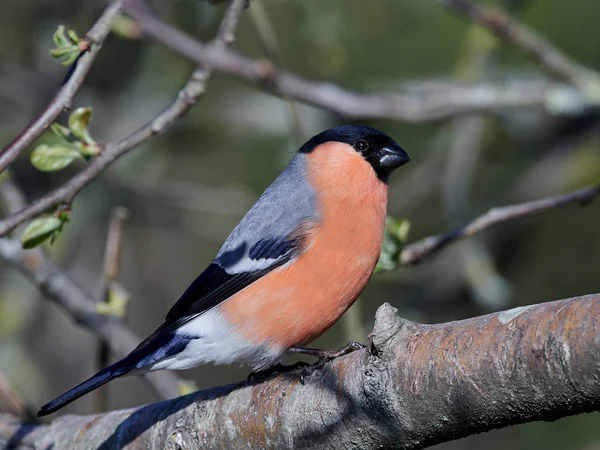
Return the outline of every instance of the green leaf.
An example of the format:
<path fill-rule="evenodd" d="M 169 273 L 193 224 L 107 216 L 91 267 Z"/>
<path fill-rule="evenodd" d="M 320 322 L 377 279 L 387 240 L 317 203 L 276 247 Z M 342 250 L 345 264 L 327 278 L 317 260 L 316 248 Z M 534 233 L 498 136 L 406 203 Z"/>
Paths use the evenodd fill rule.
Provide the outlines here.
<path fill-rule="evenodd" d="M 121 318 L 125 318 L 127 314 L 128 306 L 130 299 L 129 295 L 122 286 L 115 282 L 108 292 L 108 297 L 106 302 L 101 302 L 96 305 L 96 311 L 100 314 L 113 316 Z"/>
<path fill-rule="evenodd" d="M 91 120 L 92 114 L 92 108 L 88 107 L 83 107 L 75 110 L 70 116 L 68 122 L 69 127 L 72 132 L 77 138 L 90 145 L 96 145 L 96 143 L 91 137 L 88 130 L 89 124 Z"/>
<path fill-rule="evenodd" d="M 21 241 L 23 248 L 28 249 L 36 247 L 52 236 L 59 233 L 64 223 L 57 217 L 52 215 L 47 215 L 45 216 L 41 216 L 33 220 L 25 229 L 21 237 Z"/>
<path fill-rule="evenodd" d="M 72 42 L 79 45 L 80 39 L 77 33 L 73 30 L 69 30 L 68 33 L 68 35 Z"/>
<path fill-rule="evenodd" d="M 59 25 L 57 29 L 53 35 L 53 40 L 55 44 L 59 47 L 63 46 L 69 43 L 65 35 L 65 28 L 63 25 Z"/>
<path fill-rule="evenodd" d="M 31 155 L 31 161 L 34 167 L 41 171 L 46 172 L 57 171 L 69 165 L 77 158 L 81 157 L 80 153 L 73 149 L 65 146 L 50 146 L 44 144 L 37 146 Z"/>
<path fill-rule="evenodd" d="M 53 40 L 57 47 L 50 50 L 51 56 L 62 61 L 62 65 L 71 65 L 73 62 L 81 52 L 79 45 L 80 40 L 79 37 L 75 31 L 70 30 L 65 34 L 65 27 L 61 24 L 53 35 Z"/>
<path fill-rule="evenodd" d="M 397 220 L 387 216 L 386 221 L 386 227 L 380 255 L 375 271 L 376 273 L 393 270 L 398 266 L 398 259 L 406 241 L 410 230 L 410 222 L 407 220 Z"/>
<path fill-rule="evenodd" d="M 54 134 L 61 138 L 62 138 L 69 142 L 73 141 L 73 135 L 70 129 L 61 125 L 57 123 L 53 123 L 50 127 Z"/>
<path fill-rule="evenodd" d="M 1 184 L 9 180 L 10 179 L 10 175 L 9 171 L 5 169 L 1 172 L 0 173 L 0 184 Z"/>

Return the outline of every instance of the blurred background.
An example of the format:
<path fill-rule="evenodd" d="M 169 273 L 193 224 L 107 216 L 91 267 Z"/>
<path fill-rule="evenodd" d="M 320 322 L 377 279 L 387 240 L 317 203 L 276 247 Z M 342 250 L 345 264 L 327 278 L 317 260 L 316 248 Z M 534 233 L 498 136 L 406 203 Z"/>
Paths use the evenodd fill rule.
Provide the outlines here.
<path fill-rule="evenodd" d="M 121 284 L 132 295 L 127 322 L 139 337 L 151 333 L 191 281 L 211 261 L 229 232 L 306 138 L 347 120 L 321 109 L 283 100 L 234 78 L 215 73 L 202 100 L 174 126 L 121 159 L 75 199 L 70 221 L 54 245 L 45 247 L 54 261 L 97 298 L 101 299 L 104 251 L 110 212 L 120 204 L 131 211 L 124 234 Z M 520 51 L 500 44 L 480 29 L 431 0 L 377 0 L 366 5 L 362 0 L 255 0 L 242 18 L 234 48 L 250 56 L 275 59 L 299 76 L 336 83 L 349 89 L 366 92 L 399 92 L 424 82 L 545 79 L 544 73 Z M 394 137 L 409 153 L 413 161 L 395 174 L 390 185 L 389 215 L 411 221 L 409 241 L 450 230 L 492 207 L 544 197 L 597 183 L 600 178 L 600 116 L 596 110 L 577 110 L 564 114 L 550 114 L 542 107 L 506 110 L 493 116 L 469 116 L 435 123 L 412 124 L 389 121 L 369 122 Z M 389 301 L 405 318 L 426 323 L 455 320 L 522 305 L 600 292 L 598 227 L 600 203 L 585 208 L 571 207 L 500 226 L 445 249 L 415 267 L 401 267 L 376 274 L 355 307 L 313 346 L 336 348 L 351 340 L 366 341 L 377 306 Z M 32 410 L 91 375 L 97 370 L 98 342 L 89 332 L 75 324 L 20 274 L 0 260 L 0 371 Z M 49 56 L 54 31 L 60 23 L 84 35 L 106 6 L 102 0 L 3 0 L 0 4 L 0 146 L 4 146 L 47 104 L 64 77 L 67 69 Z M 151 42 L 110 35 L 74 105 L 93 107 L 92 136 L 100 142 L 123 137 L 159 113 L 177 94 L 194 67 L 181 57 Z M 489 3 L 508 10 L 582 64 L 600 71 L 600 2 L 589 0 L 499 0 Z M 589 414 L 549 423 L 534 423 L 472 437 L 437 447 L 447 449 L 591 449 L 600 447 L 600 415 Z M 150 1 L 160 16 L 204 41 L 212 39 L 226 7 L 197 0 Z M 31 201 L 71 178 L 85 163 L 79 162 L 59 172 L 43 173 L 32 167 L 27 151 L 11 166 L 11 178 Z M 143 383 L 134 378 L 113 381 L 104 390 L 110 410 L 157 400 Z M 247 369 L 203 367 L 180 374 L 202 389 L 246 378 Z M 95 413 L 94 393 L 68 406 L 63 412 Z"/>

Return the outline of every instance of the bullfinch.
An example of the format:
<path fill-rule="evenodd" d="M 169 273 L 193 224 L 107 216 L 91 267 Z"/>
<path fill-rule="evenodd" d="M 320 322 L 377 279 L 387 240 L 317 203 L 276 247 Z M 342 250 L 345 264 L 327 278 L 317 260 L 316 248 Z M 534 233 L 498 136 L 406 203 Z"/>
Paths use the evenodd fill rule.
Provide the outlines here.
<path fill-rule="evenodd" d="M 164 322 L 130 354 L 42 407 L 37 416 L 51 414 L 76 399 L 118 377 L 163 369 L 180 370 L 203 364 L 242 364 L 258 370 L 276 366 L 286 352 L 298 352 L 320 357 L 320 362 L 303 370 L 303 377 L 326 361 L 360 347 L 353 343 L 337 352 L 302 348 L 333 325 L 359 296 L 375 268 L 381 249 L 385 223 L 389 177 L 393 170 L 410 161 L 407 153 L 388 135 L 372 127 L 357 125 L 344 125 L 324 131 L 308 140 L 295 154 L 287 167 L 265 191 L 225 241 L 213 262 L 198 276 L 169 311 Z"/>

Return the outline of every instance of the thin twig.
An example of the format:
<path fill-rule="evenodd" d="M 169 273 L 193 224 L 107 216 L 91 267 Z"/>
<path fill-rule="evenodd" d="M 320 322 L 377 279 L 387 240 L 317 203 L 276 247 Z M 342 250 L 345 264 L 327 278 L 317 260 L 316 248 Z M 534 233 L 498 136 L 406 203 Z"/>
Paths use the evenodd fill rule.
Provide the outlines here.
<path fill-rule="evenodd" d="M 101 340 L 108 344 L 112 352 L 121 357 L 126 355 L 138 345 L 141 339 L 120 321 L 97 312 L 97 302 L 92 295 L 79 285 L 46 257 L 40 249 L 26 251 L 21 248 L 20 242 L 6 238 L 0 240 L 0 258 L 19 271 L 48 299 L 58 304 L 75 322 L 93 333 Z M 149 377 L 150 382 L 157 393 L 163 398 L 172 398 L 178 395 L 178 378 L 173 372 L 161 372 Z"/>
<path fill-rule="evenodd" d="M 29 422 L 37 422 L 35 415 L 24 403 L 23 399 L 21 397 L 12 387 L 8 379 L 0 371 L 0 415 L 7 414 L 15 418 L 23 419 Z"/>
<path fill-rule="evenodd" d="M 600 186 L 582 189 L 566 194 L 534 201 L 492 209 L 477 218 L 462 228 L 443 234 L 429 237 L 406 246 L 401 253 L 400 260 L 402 264 L 417 264 L 425 258 L 452 243 L 458 240 L 475 235 L 485 229 L 495 225 L 523 217 L 535 215 L 570 204 L 580 204 L 585 206 L 595 199 L 600 193 Z"/>
<path fill-rule="evenodd" d="M 600 77 L 597 73 L 574 61 L 565 54 L 542 37 L 510 16 L 498 10 L 480 5 L 468 0 L 439 0 L 440 3 L 463 15 L 468 17 L 475 22 L 488 29 L 498 37 L 533 57 L 540 65 L 544 69 L 553 76 L 570 83 L 587 93 L 594 91 L 597 97 L 600 86 Z"/>
<path fill-rule="evenodd" d="M 203 44 L 156 18 L 144 4 L 143 0 L 124 0 L 124 8 L 139 24 L 147 35 L 197 64 L 209 63 L 215 70 L 234 75 L 261 86 L 276 95 L 295 99 L 318 106 L 352 119 L 392 119 L 413 123 L 432 121 L 478 111 L 492 112 L 509 106 L 542 105 L 554 108 L 564 105 L 579 107 L 589 106 L 589 100 L 554 84 L 555 90 L 544 91 L 543 99 L 527 89 L 509 90 L 506 84 L 495 85 L 495 89 L 488 83 L 474 86 L 457 83 L 453 86 L 442 83 L 441 88 L 420 92 L 410 91 L 403 94 L 390 93 L 371 95 L 348 91 L 334 84 L 309 81 L 280 69 L 270 61 L 245 57 L 231 50 Z"/>
<path fill-rule="evenodd" d="M 126 295 L 119 282 L 121 262 L 122 244 L 122 240 L 125 223 L 130 214 L 127 208 L 119 206 L 112 211 L 110 219 L 105 252 L 104 271 L 104 276 L 102 292 L 102 302 L 109 303 L 112 295 L 116 292 L 120 294 L 122 292 Z M 97 390 L 96 397 L 96 412 L 105 412 L 108 408 L 108 385 Z M 110 354 L 110 349 L 106 342 L 100 342 L 98 352 L 98 368 L 99 370 L 108 366 Z"/>
<path fill-rule="evenodd" d="M 70 77 L 40 114 L 16 137 L 0 152 L 0 172 L 10 165 L 13 160 L 45 131 L 54 121 L 62 111 L 70 109 L 73 99 L 80 89 L 98 54 L 106 38 L 110 32 L 110 22 L 121 10 L 121 0 L 114 0 L 106 9 L 84 38 L 91 44 L 89 50 L 82 53 L 78 59 Z"/>
<path fill-rule="evenodd" d="M 152 120 L 122 140 L 105 144 L 105 148 L 97 158 L 65 184 L 12 215 L 0 221 L 0 237 L 5 236 L 21 223 L 38 215 L 52 207 L 61 204 L 70 204 L 74 198 L 83 188 L 94 180 L 108 167 L 116 160 L 146 140 L 162 132 L 188 111 L 203 93 L 212 71 L 210 66 L 204 66 L 194 71 L 186 85 L 179 93 L 178 97 L 164 110 Z M 214 43 L 215 48 L 222 48 L 233 42 L 235 29 L 244 4 L 244 0 L 233 0 L 225 15 Z"/>
<path fill-rule="evenodd" d="M 278 41 L 277 36 L 269 18 L 266 8 L 261 0 L 254 0 L 252 6 L 249 10 L 251 19 L 252 18 L 259 36 L 261 45 L 264 50 L 266 55 L 280 67 L 285 68 L 284 59 Z M 302 122 L 296 102 L 284 95 L 282 97 L 289 112 L 290 121 L 291 121 L 298 146 L 302 145 L 309 137 Z"/>
<path fill-rule="evenodd" d="M 25 251 L 19 241 L 0 238 L 0 259 L 21 272 L 45 297 L 61 306 L 74 321 L 98 336 L 102 342 L 107 344 L 112 352 L 119 356 L 125 356 L 142 341 L 130 331 L 123 323 L 97 312 L 97 301 L 49 259 L 40 248 Z M 172 373 L 165 372 L 151 377 L 146 377 L 149 386 L 160 398 L 172 398 L 178 395 L 179 378 Z M 21 192 L 12 180 L 7 180 L 0 185 L 0 201 L 8 213 L 13 209 L 22 208 L 25 201 Z"/>
<path fill-rule="evenodd" d="M 40 249 L 25 252 L 18 241 L 9 239 L 0 239 L 0 258 L 20 271 L 49 299 L 54 301 L 64 309 L 74 321 L 94 333 L 103 341 L 107 342 L 114 353 L 122 356 L 129 352 L 141 341 L 121 322 L 97 313 L 97 303 L 91 295 L 47 259 Z M 5 235 L 25 220 L 38 214 L 48 208 L 62 202 L 69 203 L 77 193 L 88 183 L 94 179 L 117 158 L 144 140 L 163 130 L 190 108 L 201 94 L 210 74 L 209 68 L 196 70 L 176 100 L 162 113 L 152 121 L 123 140 L 107 145 L 106 150 L 91 164 L 83 171 L 62 187 L 30 205 L 23 208 L 21 201 L 16 203 L 11 199 L 8 203 L 21 209 L 15 214 L 10 215 L 0 223 L 0 236 Z M 244 4 L 244 0 L 233 0 L 225 15 L 216 40 L 224 46 L 232 42 L 235 29 Z M 154 390 L 164 398 L 170 398 L 179 395 L 179 379 L 173 372 L 162 372 L 149 376 L 145 376 Z M 1 188 L 6 189 L 7 181 Z"/>

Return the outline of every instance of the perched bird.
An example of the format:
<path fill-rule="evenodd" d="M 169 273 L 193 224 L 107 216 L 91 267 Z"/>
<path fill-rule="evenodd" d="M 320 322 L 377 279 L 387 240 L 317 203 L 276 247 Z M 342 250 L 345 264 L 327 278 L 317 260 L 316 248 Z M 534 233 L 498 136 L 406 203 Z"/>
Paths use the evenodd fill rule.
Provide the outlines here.
<path fill-rule="evenodd" d="M 245 364 L 256 370 L 266 369 L 276 364 L 287 351 L 298 352 L 321 357 L 317 364 L 304 369 L 304 377 L 326 361 L 360 347 L 353 343 L 337 352 L 301 348 L 331 327 L 359 296 L 375 268 L 381 250 L 387 206 L 388 179 L 393 170 L 410 161 L 407 153 L 385 133 L 368 126 L 344 125 L 327 130 L 313 137 L 301 147 L 281 174 L 266 190 L 228 237 L 214 260 L 193 282 L 169 311 L 163 324 L 127 356 L 42 407 L 37 416 L 50 414 L 85 394 L 118 377 L 163 369 L 187 369 L 200 364 Z"/>

